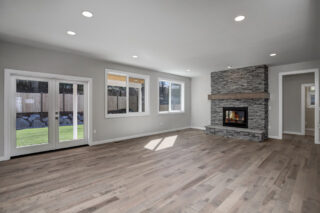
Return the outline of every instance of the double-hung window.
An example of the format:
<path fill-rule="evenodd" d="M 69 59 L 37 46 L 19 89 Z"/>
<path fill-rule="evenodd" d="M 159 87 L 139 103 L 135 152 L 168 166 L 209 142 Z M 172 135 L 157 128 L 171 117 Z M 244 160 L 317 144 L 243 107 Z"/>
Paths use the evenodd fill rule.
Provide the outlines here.
<path fill-rule="evenodd" d="M 180 112 L 184 112 L 184 83 L 170 80 L 159 79 L 159 113 L 165 113 Z"/>
<path fill-rule="evenodd" d="M 106 81 L 105 102 L 106 100 L 105 109 L 105 114 L 107 118 L 114 117 L 121 117 L 132 116 L 147 115 L 149 112 L 149 102 L 148 98 L 149 90 L 149 76 L 131 73 L 128 73 L 111 70 L 106 70 Z"/>

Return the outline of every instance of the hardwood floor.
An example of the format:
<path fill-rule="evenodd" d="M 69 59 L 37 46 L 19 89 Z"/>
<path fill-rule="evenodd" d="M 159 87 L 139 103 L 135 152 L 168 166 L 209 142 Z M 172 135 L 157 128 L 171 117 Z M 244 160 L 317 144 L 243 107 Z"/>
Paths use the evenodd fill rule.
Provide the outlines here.
<path fill-rule="evenodd" d="M 200 212 L 243 212 L 247 213 L 270 212 L 297 212 L 320 213 L 320 145 L 312 144 L 313 137 L 293 136 L 285 136 L 284 141 L 270 140 L 263 143 L 258 143 L 205 135 L 202 131 L 190 129 L 170 133 L 90 147 L 84 147 L 23 157 L 0 163 L 0 212 L 112 212 L 187 212 L 191 213 Z"/>

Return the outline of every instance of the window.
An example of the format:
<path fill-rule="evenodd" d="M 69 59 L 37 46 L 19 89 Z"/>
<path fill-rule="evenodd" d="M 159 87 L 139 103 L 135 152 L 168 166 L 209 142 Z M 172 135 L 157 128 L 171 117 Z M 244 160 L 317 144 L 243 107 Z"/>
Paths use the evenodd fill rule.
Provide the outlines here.
<path fill-rule="evenodd" d="M 167 80 L 159 80 L 159 113 L 181 112 L 184 112 L 184 83 Z"/>
<path fill-rule="evenodd" d="M 122 117 L 148 114 L 148 89 L 149 77 L 147 76 L 110 70 L 106 70 L 106 117 Z"/>
<path fill-rule="evenodd" d="M 315 87 L 313 86 L 311 86 L 307 88 L 307 107 L 310 108 L 314 108 L 315 106 Z"/>

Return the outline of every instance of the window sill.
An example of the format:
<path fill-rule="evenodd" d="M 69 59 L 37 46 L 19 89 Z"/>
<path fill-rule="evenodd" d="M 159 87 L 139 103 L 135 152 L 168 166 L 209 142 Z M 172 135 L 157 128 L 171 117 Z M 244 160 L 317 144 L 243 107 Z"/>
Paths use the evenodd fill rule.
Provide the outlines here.
<path fill-rule="evenodd" d="M 145 112 L 147 113 L 136 113 L 120 114 L 107 114 L 106 113 L 105 118 L 109 119 L 116 118 L 120 118 L 133 117 L 148 116 L 151 114 L 149 113 Z"/>
<path fill-rule="evenodd" d="M 174 111 L 170 112 L 158 112 L 159 115 L 166 115 L 179 114 L 183 114 L 186 112 L 184 111 Z"/>

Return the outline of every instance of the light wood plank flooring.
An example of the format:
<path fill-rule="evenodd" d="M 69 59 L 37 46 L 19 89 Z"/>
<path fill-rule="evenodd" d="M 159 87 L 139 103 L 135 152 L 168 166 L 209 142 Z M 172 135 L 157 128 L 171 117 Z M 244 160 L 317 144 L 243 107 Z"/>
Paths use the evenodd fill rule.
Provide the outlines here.
<path fill-rule="evenodd" d="M 118 212 L 161 212 L 168 213 L 187 212 L 191 213 L 200 212 L 243 212 L 247 213 L 272 212 L 286 213 L 293 212 L 320 213 L 320 145 L 313 145 L 313 137 L 291 136 L 286 135 L 284 140 L 269 140 L 263 143 L 259 143 L 206 135 L 200 130 L 189 129 L 181 131 L 90 147 L 83 147 L 17 158 L 4 162 L 0 162 L 0 212 L 105 212 L 109 213 Z"/>

